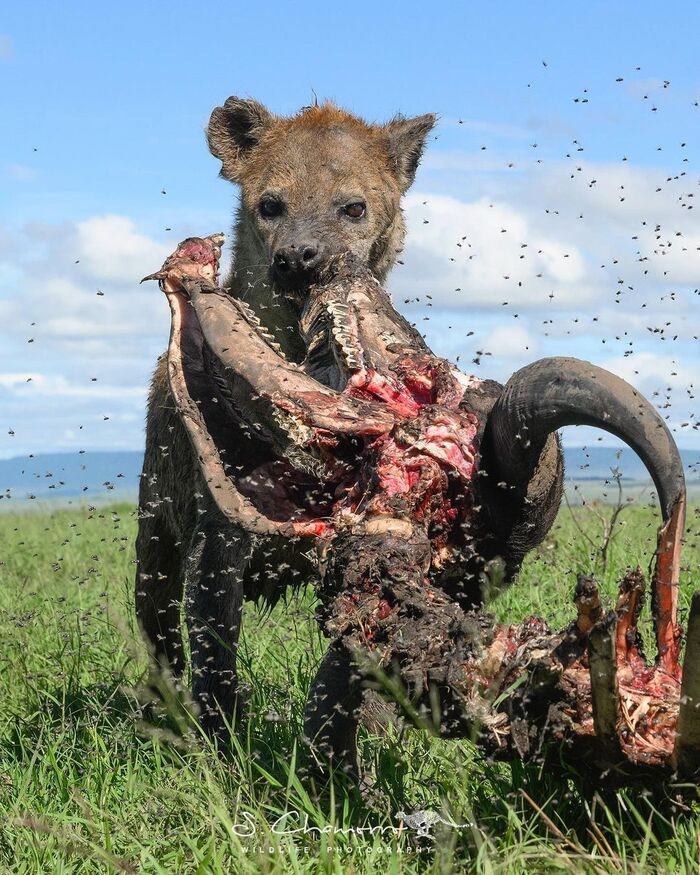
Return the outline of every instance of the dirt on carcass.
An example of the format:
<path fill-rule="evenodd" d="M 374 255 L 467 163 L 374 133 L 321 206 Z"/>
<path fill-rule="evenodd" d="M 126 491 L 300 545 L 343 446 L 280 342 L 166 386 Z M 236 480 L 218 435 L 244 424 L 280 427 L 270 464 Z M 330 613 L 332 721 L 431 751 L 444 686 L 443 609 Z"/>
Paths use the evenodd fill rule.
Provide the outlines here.
<path fill-rule="evenodd" d="M 316 538 L 322 575 L 320 616 L 325 632 L 352 652 L 363 670 L 383 669 L 398 675 L 416 712 L 443 735 L 473 735 L 491 754 L 532 759 L 556 751 L 581 769 L 599 773 L 613 770 L 622 781 L 681 773 L 696 779 L 700 761 L 700 719 L 694 705 L 700 698 L 700 598 L 692 600 L 685 673 L 679 663 L 681 629 L 677 622 L 677 582 L 684 513 L 684 492 L 668 510 L 660 533 L 652 585 L 657 644 L 657 659 L 649 664 L 639 651 L 637 624 L 644 583 L 638 570 L 623 579 L 615 611 L 603 612 L 594 582 L 581 580 L 575 594 L 577 617 L 567 629 L 555 633 L 538 617 L 519 624 L 497 624 L 483 611 L 469 611 L 435 582 L 434 573 L 467 553 L 473 512 L 472 483 L 478 472 L 478 446 L 485 422 L 478 404 L 465 410 L 464 394 L 480 385 L 431 353 L 414 330 L 398 315 L 372 277 L 352 266 L 341 268 L 301 306 L 300 321 L 309 354 L 301 367 L 285 362 L 246 306 L 221 293 L 214 280 L 220 238 L 208 241 L 188 240 L 157 276 L 172 305 L 173 325 L 169 354 L 172 388 L 209 487 L 224 515 L 256 534 Z M 240 478 L 226 464 L 211 425 L 233 415 L 263 438 L 272 458 Z M 286 499 L 264 499 L 270 464 L 284 464 L 289 475 L 273 485 Z M 317 489 L 292 482 L 298 472 L 317 481 Z M 215 387 L 216 416 L 206 410 Z M 323 502 L 307 498 L 323 492 Z"/>

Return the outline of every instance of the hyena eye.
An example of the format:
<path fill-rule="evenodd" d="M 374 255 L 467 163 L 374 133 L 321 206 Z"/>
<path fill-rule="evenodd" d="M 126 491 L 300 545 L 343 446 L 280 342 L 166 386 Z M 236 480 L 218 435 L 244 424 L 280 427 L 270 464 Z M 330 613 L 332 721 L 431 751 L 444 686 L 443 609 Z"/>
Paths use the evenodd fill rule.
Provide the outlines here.
<path fill-rule="evenodd" d="M 265 218 L 273 218 L 281 215 L 284 211 L 284 203 L 280 200 L 275 198 L 267 197 L 261 200 L 259 204 L 259 213 Z"/>
<path fill-rule="evenodd" d="M 344 214 L 354 219 L 362 218 L 365 214 L 366 210 L 366 206 L 364 202 L 358 201 L 347 204 L 343 208 Z"/>

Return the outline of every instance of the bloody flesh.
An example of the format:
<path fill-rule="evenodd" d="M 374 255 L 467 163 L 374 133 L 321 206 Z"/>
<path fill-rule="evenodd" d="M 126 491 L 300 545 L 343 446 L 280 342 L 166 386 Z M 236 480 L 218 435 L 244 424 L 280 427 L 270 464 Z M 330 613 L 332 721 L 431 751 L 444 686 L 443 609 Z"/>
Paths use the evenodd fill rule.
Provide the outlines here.
<path fill-rule="evenodd" d="M 580 583 L 576 593 L 577 618 L 566 631 L 553 632 L 536 617 L 519 624 L 494 624 L 484 612 L 468 612 L 436 584 L 432 574 L 446 562 L 459 557 L 473 515 L 469 487 L 478 471 L 479 416 L 460 405 L 465 386 L 479 384 L 429 352 L 422 339 L 391 307 L 372 307 L 373 296 L 385 294 L 366 273 L 342 270 L 311 294 L 299 319 L 309 353 L 301 367 L 284 361 L 244 307 L 217 290 L 218 237 L 186 241 L 155 275 L 172 304 L 171 386 L 212 493 L 231 520 L 258 534 L 317 536 L 325 572 L 319 592 L 325 631 L 374 667 L 397 667 L 417 706 L 432 714 L 436 728 L 448 736 L 478 731 L 480 743 L 495 754 L 539 758 L 547 742 L 559 741 L 582 768 L 604 770 L 613 767 L 626 778 L 652 770 L 696 775 L 700 735 L 695 704 L 681 698 L 681 680 L 691 699 L 700 685 L 692 664 L 683 673 L 679 662 L 681 630 L 676 617 L 679 553 L 684 517 L 681 499 L 660 533 L 652 595 L 659 658 L 651 665 L 641 655 L 637 625 L 645 588 L 638 570 L 624 578 L 615 611 L 605 614 L 592 581 Z M 197 384 L 187 370 L 218 384 L 224 407 L 259 431 L 278 457 L 237 478 L 218 456 L 209 429 L 204 390 L 194 400 L 191 391 Z M 700 641 L 700 601 L 695 600 L 688 639 Z M 299 472 L 316 486 L 286 485 Z M 275 471 L 274 494 L 266 498 L 265 480 Z M 207 372 L 207 346 L 220 364 Z"/>

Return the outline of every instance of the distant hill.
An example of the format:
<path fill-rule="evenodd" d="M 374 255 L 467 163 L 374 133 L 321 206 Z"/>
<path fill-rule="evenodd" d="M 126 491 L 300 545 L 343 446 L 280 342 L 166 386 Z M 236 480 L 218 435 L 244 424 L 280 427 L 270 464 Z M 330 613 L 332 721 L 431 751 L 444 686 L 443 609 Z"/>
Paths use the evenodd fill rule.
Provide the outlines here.
<path fill-rule="evenodd" d="M 636 454 L 627 447 L 620 449 L 599 446 L 595 447 L 565 447 L 566 478 L 576 480 L 601 480 L 610 477 L 612 469 L 618 469 L 625 480 L 643 481 L 649 479 L 645 466 Z M 687 481 L 700 481 L 700 450 L 681 450 Z"/>
<path fill-rule="evenodd" d="M 28 499 L 43 500 L 54 498 L 74 499 L 82 496 L 86 498 L 125 499 L 136 498 L 143 455 L 137 451 L 86 452 L 37 454 L 32 457 L 17 457 L 0 461 L 0 506 L 12 503 L 6 499 L 23 501 Z M 646 481 L 648 476 L 644 466 L 632 451 L 627 448 L 620 450 L 607 447 L 565 447 L 565 457 L 567 478 L 578 481 L 603 481 L 611 476 L 611 469 L 618 468 L 625 481 Z M 700 450 L 683 450 L 682 454 L 688 481 L 700 481 Z"/>
<path fill-rule="evenodd" d="M 65 453 L 37 454 L 32 457 L 16 457 L 0 461 L 0 498 L 27 499 L 72 498 L 81 496 L 92 498 L 99 496 L 120 498 L 137 494 L 143 454 L 135 451 L 86 451 L 82 453 Z"/>

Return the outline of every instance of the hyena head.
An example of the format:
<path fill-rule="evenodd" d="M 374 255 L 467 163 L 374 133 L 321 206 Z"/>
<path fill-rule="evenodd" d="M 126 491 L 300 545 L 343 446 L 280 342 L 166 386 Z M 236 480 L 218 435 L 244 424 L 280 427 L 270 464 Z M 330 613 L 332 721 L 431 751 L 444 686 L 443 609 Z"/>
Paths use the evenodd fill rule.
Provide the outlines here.
<path fill-rule="evenodd" d="M 383 125 L 370 124 L 330 103 L 303 108 L 294 118 L 278 118 L 256 101 L 231 97 L 213 111 L 206 133 L 211 151 L 222 163 L 221 175 L 241 186 L 241 196 L 237 229 L 237 260 L 239 267 L 264 268 L 275 289 L 295 299 L 317 276 L 332 256 L 350 251 L 383 281 L 401 248 L 405 230 L 400 205 L 401 195 L 411 186 L 427 135 L 437 119 L 431 114 L 408 119 L 400 116 Z"/>

